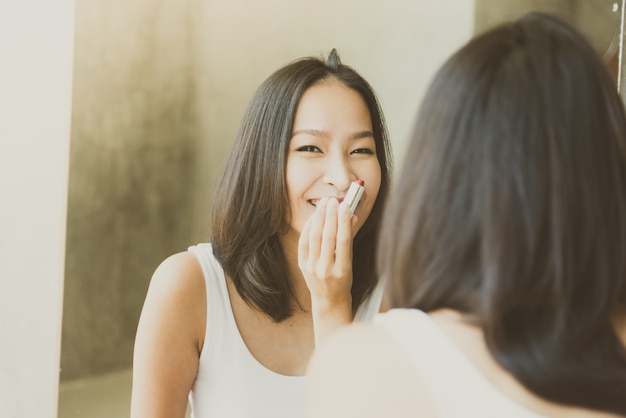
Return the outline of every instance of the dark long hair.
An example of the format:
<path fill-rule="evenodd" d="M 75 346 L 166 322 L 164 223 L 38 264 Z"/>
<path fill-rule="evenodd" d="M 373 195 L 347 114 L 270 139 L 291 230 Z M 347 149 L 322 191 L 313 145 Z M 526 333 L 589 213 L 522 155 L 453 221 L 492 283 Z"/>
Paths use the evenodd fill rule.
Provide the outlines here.
<path fill-rule="evenodd" d="M 546 14 L 531 13 L 512 23 L 499 26 L 474 39 L 452 56 L 436 75 L 421 106 L 398 184 L 393 190 L 383 223 L 378 258 L 381 276 L 389 278 L 388 299 L 389 307 L 410 307 L 430 311 L 449 307 L 465 314 L 482 328 L 489 349 L 494 359 L 536 395 L 554 402 L 626 415 L 626 350 L 616 331 L 615 319 L 626 317 L 626 124 L 623 106 L 610 75 L 590 43 L 569 24 Z"/>
<path fill-rule="evenodd" d="M 375 250 L 382 213 L 382 206 L 389 188 L 391 165 L 391 154 L 385 122 L 374 91 L 363 77 L 350 67 L 341 63 L 337 52 L 333 49 L 326 62 L 314 57 L 297 60 L 278 70 L 260 85 L 250 101 L 215 193 L 211 217 L 211 240 L 215 255 L 245 301 L 264 312 L 278 323 L 292 314 L 293 291 L 289 281 L 286 263 L 279 239 L 280 235 L 286 231 L 290 215 L 285 175 L 287 153 L 297 107 L 305 90 L 315 84 L 328 79 L 335 79 L 359 93 L 367 105 L 371 118 L 377 155 L 381 170 L 381 184 L 378 195 L 370 215 L 355 237 L 353 244 L 353 280 L 352 291 L 353 311 L 369 295 L 377 283 L 375 268 Z"/>

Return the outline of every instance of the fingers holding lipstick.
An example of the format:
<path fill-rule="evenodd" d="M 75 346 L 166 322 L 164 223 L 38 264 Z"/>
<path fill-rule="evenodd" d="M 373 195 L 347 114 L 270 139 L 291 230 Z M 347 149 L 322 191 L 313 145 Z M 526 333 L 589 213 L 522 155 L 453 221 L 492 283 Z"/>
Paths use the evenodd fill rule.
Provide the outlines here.
<path fill-rule="evenodd" d="M 323 226 L 320 257 L 320 261 L 330 262 L 331 260 L 334 261 L 337 235 L 337 227 L 338 209 L 339 205 L 336 199 L 332 198 L 327 200 L 327 205 L 325 213 L 325 217 Z"/>
<path fill-rule="evenodd" d="M 307 280 L 314 273 L 315 269 L 314 261 L 318 259 L 321 248 L 322 234 L 322 230 L 324 223 L 326 202 L 327 198 L 323 198 L 318 201 L 316 211 L 306 222 L 301 233 L 298 244 L 298 265 Z"/>
<path fill-rule="evenodd" d="M 352 321 L 352 230 L 356 217 L 351 217 L 349 204 L 345 202 L 339 203 L 333 198 L 321 199 L 315 212 L 306 223 L 301 234 L 298 249 L 298 263 L 310 292 L 311 298 L 311 309 L 314 326 L 314 332 L 316 344 L 320 343 L 335 329 Z"/>
<path fill-rule="evenodd" d="M 335 247 L 335 261 L 338 266 L 348 267 L 351 272 L 352 260 L 352 230 L 357 220 L 356 216 L 352 216 L 350 212 L 350 205 L 343 201 L 338 208 L 338 217 Z"/>
<path fill-rule="evenodd" d="M 335 260 L 337 225 L 337 214 L 338 204 L 335 199 L 324 197 L 318 203 L 316 211 L 306 223 L 301 235 L 299 245 L 299 264 L 301 269 L 305 274 L 305 278 L 312 277 L 317 277 L 322 278 L 331 275 Z"/>
<path fill-rule="evenodd" d="M 328 296 L 339 289 L 349 292 L 351 286 L 352 252 L 352 231 L 353 221 L 347 204 L 340 204 L 333 198 L 322 198 L 318 204 L 316 211 L 306 223 L 300 237 L 298 253 L 299 266 L 304 275 L 313 297 L 315 292 Z"/>
<path fill-rule="evenodd" d="M 307 236 L 301 236 L 300 241 L 306 240 L 307 242 L 308 249 L 307 254 L 308 261 L 319 259 L 323 238 L 323 229 L 325 224 L 326 210 L 328 203 L 328 198 L 325 197 L 319 200 L 316 210 L 307 223 L 309 227 Z M 310 268 L 314 266 L 309 266 Z"/>

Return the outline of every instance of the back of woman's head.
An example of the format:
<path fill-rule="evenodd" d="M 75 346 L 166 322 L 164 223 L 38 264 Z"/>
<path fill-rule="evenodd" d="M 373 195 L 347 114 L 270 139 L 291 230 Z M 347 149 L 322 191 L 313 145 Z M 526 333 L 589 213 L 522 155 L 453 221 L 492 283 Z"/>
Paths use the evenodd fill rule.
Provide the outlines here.
<path fill-rule="evenodd" d="M 354 308 L 371 292 L 377 281 L 373 263 L 377 235 L 382 217 L 382 208 L 390 183 L 391 157 L 385 121 L 374 91 L 369 84 L 357 71 L 341 62 L 334 48 L 326 61 L 313 57 L 303 58 L 290 63 L 271 74 L 257 89 L 249 103 L 216 189 L 211 215 L 211 240 L 214 252 L 244 300 L 260 309 L 276 321 L 283 320 L 291 314 L 293 297 L 278 236 L 287 231 L 290 216 L 286 185 L 285 168 L 295 115 L 302 95 L 309 87 L 327 80 L 335 80 L 356 91 L 361 95 L 370 113 L 377 155 L 381 169 L 381 184 L 378 197 L 370 214 L 354 241 L 354 282 L 352 291 Z"/>
<path fill-rule="evenodd" d="M 626 352 L 615 331 L 615 320 L 626 317 L 626 123 L 623 107 L 609 73 L 590 43 L 568 24 L 552 16 L 533 13 L 478 36 L 452 56 L 436 76 L 422 104 L 403 167 L 385 215 L 379 253 L 380 273 L 390 281 L 388 300 L 391 307 L 413 307 L 428 311 L 449 307 L 465 313 L 483 329 L 488 346 L 497 361 L 534 392 L 553 401 L 626 414 Z"/>

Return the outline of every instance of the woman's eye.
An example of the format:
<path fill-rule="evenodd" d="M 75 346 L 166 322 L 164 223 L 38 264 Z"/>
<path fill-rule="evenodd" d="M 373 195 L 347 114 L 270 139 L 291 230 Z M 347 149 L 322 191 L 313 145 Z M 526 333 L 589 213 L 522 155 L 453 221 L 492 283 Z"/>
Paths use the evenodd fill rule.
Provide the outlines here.
<path fill-rule="evenodd" d="M 371 149 L 367 148 L 360 148 L 353 151 L 352 150 L 352 154 L 368 154 L 373 155 L 374 153 L 375 152 Z"/>
<path fill-rule="evenodd" d="M 318 147 L 310 145 L 305 145 L 307 146 L 302 146 L 298 148 L 297 147 L 297 151 L 302 152 L 321 152 L 321 151 Z"/>

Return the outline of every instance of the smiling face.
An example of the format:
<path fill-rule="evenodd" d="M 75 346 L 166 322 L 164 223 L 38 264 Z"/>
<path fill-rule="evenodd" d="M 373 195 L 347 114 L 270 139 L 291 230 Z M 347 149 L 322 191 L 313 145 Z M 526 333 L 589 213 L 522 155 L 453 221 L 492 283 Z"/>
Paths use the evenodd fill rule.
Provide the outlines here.
<path fill-rule="evenodd" d="M 299 233 L 307 219 L 314 213 L 316 203 L 323 197 L 334 197 L 342 201 L 352 182 L 359 179 L 364 181 L 365 190 L 355 213 L 358 217 L 358 222 L 354 229 L 355 233 L 363 225 L 370 213 L 377 197 L 381 182 L 381 168 L 377 157 L 370 113 L 364 101 L 358 92 L 335 80 L 330 79 L 312 86 L 305 91 L 297 108 L 288 152 L 286 170 L 286 179 L 290 210 L 290 227 Z"/>

